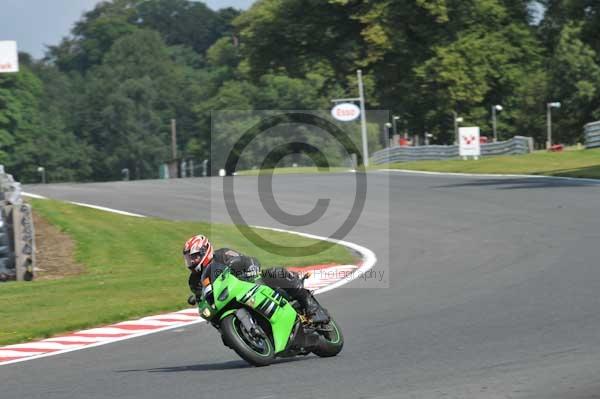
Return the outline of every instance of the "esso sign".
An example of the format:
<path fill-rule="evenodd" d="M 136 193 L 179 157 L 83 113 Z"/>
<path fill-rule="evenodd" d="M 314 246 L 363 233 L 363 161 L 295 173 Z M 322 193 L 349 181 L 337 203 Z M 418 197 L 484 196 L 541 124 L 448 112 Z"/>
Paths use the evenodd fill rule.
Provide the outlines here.
<path fill-rule="evenodd" d="M 360 115 L 360 108 L 356 105 L 352 103 L 340 103 L 333 107 L 331 111 L 332 116 L 337 120 L 346 122 L 356 120 Z"/>

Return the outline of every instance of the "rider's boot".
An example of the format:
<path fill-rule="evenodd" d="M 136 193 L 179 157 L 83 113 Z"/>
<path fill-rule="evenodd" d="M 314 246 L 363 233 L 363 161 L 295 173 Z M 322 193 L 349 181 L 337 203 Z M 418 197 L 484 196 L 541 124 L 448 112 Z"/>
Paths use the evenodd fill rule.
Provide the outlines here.
<path fill-rule="evenodd" d="M 300 278 L 298 274 L 290 272 L 283 268 L 273 268 L 263 273 L 264 282 L 271 287 L 279 287 L 285 291 L 289 296 L 297 300 L 313 323 L 328 323 L 330 318 L 327 312 L 317 301 L 309 290 L 303 288 L 304 283 L 304 279 Z"/>
<path fill-rule="evenodd" d="M 309 290 L 304 289 L 298 294 L 298 299 L 300 303 L 303 307 L 313 323 L 327 323 L 330 321 L 330 317 L 326 310 L 320 305 Z"/>

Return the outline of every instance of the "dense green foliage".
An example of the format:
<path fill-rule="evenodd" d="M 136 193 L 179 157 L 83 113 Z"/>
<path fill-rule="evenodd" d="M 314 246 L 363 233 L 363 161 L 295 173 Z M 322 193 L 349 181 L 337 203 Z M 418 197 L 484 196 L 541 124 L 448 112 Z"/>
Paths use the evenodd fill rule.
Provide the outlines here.
<path fill-rule="evenodd" d="M 35 181 L 37 165 L 45 165 L 49 181 L 119 179 L 122 167 L 130 169 L 132 178 L 158 177 L 158 165 L 170 159 L 170 119 L 177 119 L 179 156 L 200 162 L 211 156 L 211 112 L 222 110 L 328 109 L 332 98 L 356 96 L 356 69 L 363 69 L 368 108 L 388 110 L 399 117 L 399 130 L 413 134 L 433 133 L 436 144 L 453 141 L 453 110 L 462 116 L 467 124 L 480 126 L 486 136 L 491 134 L 490 108 L 496 103 L 505 106 L 497 119 L 501 139 L 517 134 L 535 137 L 536 143 L 544 143 L 546 102 L 561 101 L 564 107 L 554 111 L 555 138 L 565 144 L 581 141 L 583 124 L 600 118 L 600 2 L 588 0 L 324 0 L 259 0 L 244 13 L 230 8 L 213 11 L 200 2 L 185 0 L 114 0 L 100 3 L 73 26 L 72 35 L 49 49 L 44 60 L 34 61 L 22 54 L 22 73 L 0 76 L 0 161 L 22 181 Z M 231 141 L 227 132 L 247 126 L 251 119 L 236 126 L 234 122 L 212 137 L 212 144 Z M 369 126 L 371 150 L 381 145 L 381 127 Z M 544 5 L 544 17 L 534 17 L 535 3 Z"/>

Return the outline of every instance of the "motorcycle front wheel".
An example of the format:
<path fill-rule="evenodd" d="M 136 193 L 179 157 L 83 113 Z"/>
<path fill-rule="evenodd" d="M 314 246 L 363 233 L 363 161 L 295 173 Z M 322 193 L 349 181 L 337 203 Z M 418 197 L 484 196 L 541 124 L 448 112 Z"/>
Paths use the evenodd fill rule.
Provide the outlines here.
<path fill-rule="evenodd" d="M 221 322 L 221 331 L 224 339 L 233 350 L 242 358 L 252 365 L 260 367 L 270 365 L 275 357 L 275 350 L 271 338 L 263 331 L 256 332 L 253 334 L 245 328 L 234 313 L 224 318 Z"/>

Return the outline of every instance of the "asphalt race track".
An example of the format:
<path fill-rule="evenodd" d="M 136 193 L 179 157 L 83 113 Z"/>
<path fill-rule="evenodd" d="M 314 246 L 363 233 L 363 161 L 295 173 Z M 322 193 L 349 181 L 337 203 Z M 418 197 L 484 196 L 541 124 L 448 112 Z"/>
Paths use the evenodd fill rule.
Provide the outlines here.
<path fill-rule="evenodd" d="M 0 367 L 0 399 L 130 398 L 331 398 L 600 398 L 600 185 L 588 182 L 529 178 L 481 178 L 378 173 L 368 173 L 368 196 L 362 214 L 346 239 L 374 250 L 379 260 L 374 269 L 385 277 L 380 281 L 357 281 L 319 297 L 342 327 L 347 343 L 338 358 L 322 359 L 312 356 L 284 361 L 266 368 L 249 368 L 234 352 L 224 347 L 215 331 L 205 323 L 109 345 Z M 84 202 L 147 215 L 174 219 L 230 221 L 222 196 L 220 178 L 71 185 L 27 186 L 25 191 L 54 198 Z M 312 209 L 318 197 L 332 198 L 330 208 L 317 223 L 293 229 L 326 236 L 344 220 L 354 199 L 354 174 L 276 176 L 274 180 L 275 197 L 283 210 L 300 215 Z M 257 198 L 257 177 L 235 177 L 236 199 L 248 223 L 280 227 L 265 212 Z"/>

